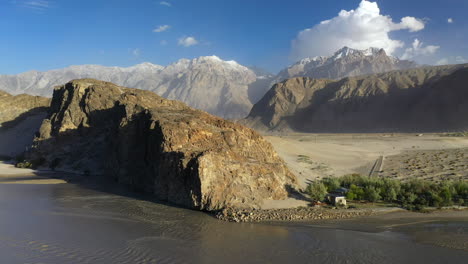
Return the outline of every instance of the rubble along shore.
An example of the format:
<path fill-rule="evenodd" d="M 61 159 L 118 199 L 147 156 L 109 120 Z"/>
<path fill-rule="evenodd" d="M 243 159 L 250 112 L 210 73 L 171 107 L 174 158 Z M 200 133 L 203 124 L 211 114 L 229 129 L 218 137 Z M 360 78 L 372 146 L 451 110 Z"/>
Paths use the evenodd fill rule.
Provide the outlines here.
<path fill-rule="evenodd" d="M 357 217 L 374 215 L 378 213 L 378 210 L 368 209 L 330 209 L 311 207 L 302 207 L 298 208 L 278 209 L 268 209 L 264 210 L 260 209 L 224 209 L 216 213 L 215 212 L 215 217 L 220 220 L 232 222 L 252 222 L 275 221 L 293 221 L 308 220 L 331 219 L 344 219 Z"/>

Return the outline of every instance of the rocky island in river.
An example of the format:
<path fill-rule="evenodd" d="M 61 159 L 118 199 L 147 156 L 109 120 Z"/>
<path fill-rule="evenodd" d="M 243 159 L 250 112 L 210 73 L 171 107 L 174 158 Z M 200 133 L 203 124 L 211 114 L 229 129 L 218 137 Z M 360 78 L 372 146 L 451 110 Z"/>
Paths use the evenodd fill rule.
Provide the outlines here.
<path fill-rule="evenodd" d="M 125 88 L 106 82 L 90 79 L 74 80 L 55 89 L 48 115 L 42 124 L 27 157 L 30 161 L 40 161 L 41 165 L 58 170 L 71 171 L 95 176 L 104 175 L 110 177 L 134 190 L 150 193 L 161 200 L 191 208 L 211 211 L 227 208 L 259 208 L 264 200 L 279 200 L 288 198 L 288 191 L 297 185 L 297 180 L 274 150 L 272 145 L 251 129 L 219 118 L 202 111 L 191 108 L 180 102 L 165 99 L 149 91 Z"/>

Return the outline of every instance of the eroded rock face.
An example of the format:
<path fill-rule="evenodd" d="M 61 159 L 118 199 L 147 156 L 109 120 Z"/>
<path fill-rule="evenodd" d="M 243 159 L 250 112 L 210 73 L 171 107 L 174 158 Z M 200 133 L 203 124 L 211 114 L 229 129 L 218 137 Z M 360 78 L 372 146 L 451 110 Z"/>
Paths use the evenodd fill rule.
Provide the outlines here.
<path fill-rule="evenodd" d="M 49 166 L 78 171 L 110 175 L 120 182 L 138 190 L 153 193 L 157 198 L 188 207 L 206 210 L 216 210 L 229 207 L 242 208 L 258 208 L 263 199 L 283 199 L 288 196 L 287 185 L 295 186 L 296 180 L 268 142 L 251 129 L 229 122 L 206 113 L 188 107 L 181 102 L 168 100 L 148 91 L 120 87 L 110 83 L 88 79 L 84 79 L 71 82 L 55 89 L 49 117 L 42 124 L 39 137 L 35 141 L 35 149 L 30 155 L 45 157 Z"/>

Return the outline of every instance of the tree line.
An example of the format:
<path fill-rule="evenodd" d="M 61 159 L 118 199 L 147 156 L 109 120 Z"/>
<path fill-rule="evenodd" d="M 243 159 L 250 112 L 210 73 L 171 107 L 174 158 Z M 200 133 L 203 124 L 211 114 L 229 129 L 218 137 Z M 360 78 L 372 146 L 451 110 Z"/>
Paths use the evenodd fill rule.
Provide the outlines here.
<path fill-rule="evenodd" d="M 456 181 L 443 181 L 438 183 L 420 179 L 412 179 L 404 182 L 388 178 L 368 177 L 356 174 L 335 178 L 326 178 L 311 183 L 306 187 L 306 192 L 310 197 L 316 201 L 323 201 L 328 193 L 341 187 L 349 189 L 346 195 L 347 200 L 377 202 L 382 201 L 390 203 L 395 203 L 406 209 L 413 210 L 420 210 L 426 207 L 439 207 L 457 205 L 468 206 L 468 182 L 460 180 Z"/>

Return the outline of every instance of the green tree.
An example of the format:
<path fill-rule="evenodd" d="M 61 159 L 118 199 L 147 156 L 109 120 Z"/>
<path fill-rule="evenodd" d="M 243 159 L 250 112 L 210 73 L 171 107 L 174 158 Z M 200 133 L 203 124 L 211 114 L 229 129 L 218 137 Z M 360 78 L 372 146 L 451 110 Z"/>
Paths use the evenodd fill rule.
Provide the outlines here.
<path fill-rule="evenodd" d="M 341 187 L 340 180 L 337 178 L 324 178 L 322 181 L 323 183 L 326 187 L 329 192 L 330 192 L 337 189 Z"/>
<path fill-rule="evenodd" d="M 375 187 L 371 186 L 369 186 L 364 189 L 364 191 L 366 200 L 367 200 L 371 202 L 375 202 L 381 199 L 381 195 L 380 197 L 379 192 Z"/>
<path fill-rule="evenodd" d="M 306 191 L 313 200 L 318 201 L 322 201 L 324 200 L 327 193 L 327 189 L 325 185 L 321 182 L 314 182 L 310 184 L 309 184 L 306 190 Z"/>
<path fill-rule="evenodd" d="M 392 202 L 396 200 L 397 198 L 397 192 L 394 187 L 390 186 L 385 189 L 384 188 L 381 195 L 383 200 L 387 202 Z"/>
<path fill-rule="evenodd" d="M 346 197 L 349 200 L 363 200 L 364 198 L 364 190 L 360 187 L 354 184 L 351 185 Z"/>

